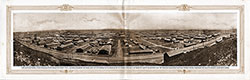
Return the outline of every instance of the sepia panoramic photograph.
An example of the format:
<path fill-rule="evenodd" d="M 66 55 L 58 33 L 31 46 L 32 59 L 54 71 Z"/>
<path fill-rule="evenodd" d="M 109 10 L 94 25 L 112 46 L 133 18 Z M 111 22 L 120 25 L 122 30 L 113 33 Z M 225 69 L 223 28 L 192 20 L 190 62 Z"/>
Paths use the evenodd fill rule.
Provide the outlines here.
<path fill-rule="evenodd" d="M 13 16 L 13 61 L 13 66 L 237 66 L 237 51 L 238 43 L 237 38 L 238 14 L 235 12 L 187 12 L 179 13 L 181 12 L 157 13 L 145 13 L 142 12 L 138 13 L 14 13 Z"/>

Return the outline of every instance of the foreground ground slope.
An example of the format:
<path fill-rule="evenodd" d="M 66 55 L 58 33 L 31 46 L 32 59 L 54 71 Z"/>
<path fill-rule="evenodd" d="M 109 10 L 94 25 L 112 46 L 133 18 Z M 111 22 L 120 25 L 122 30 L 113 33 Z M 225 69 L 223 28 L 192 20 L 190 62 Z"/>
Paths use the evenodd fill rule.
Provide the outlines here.
<path fill-rule="evenodd" d="M 192 66 L 198 65 L 205 66 L 211 66 L 215 65 L 222 66 L 236 66 L 237 60 L 237 42 L 236 38 L 230 38 L 232 39 L 228 39 L 218 44 L 204 49 L 200 49 L 184 54 L 179 55 L 169 58 L 165 57 L 166 63 L 163 64 L 165 65 L 175 65 Z"/>

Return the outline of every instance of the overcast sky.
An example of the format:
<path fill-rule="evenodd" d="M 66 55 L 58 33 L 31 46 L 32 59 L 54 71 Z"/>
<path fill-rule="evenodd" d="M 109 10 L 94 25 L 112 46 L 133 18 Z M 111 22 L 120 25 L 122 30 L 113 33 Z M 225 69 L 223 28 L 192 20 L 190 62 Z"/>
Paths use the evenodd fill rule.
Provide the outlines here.
<path fill-rule="evenodd" d="M 143 14 L 128 14 L 128 22 L 129 20 L 128 25 L 129 29 L 130 27 L 134 29 L 175 29 L 229 29 L 236 28 L 237 22 L 237 14 L 235 13 L 166 13 L 158 13 L 154 14 L 150 13 L 145 13 Z"/>
<path fill-rule="evenodd" d="M 120 13 L 31 13 L 16 13 L 15 12 L 13 22 L 14 20 L 14 32 L 32 31 L 49 30 L 60 30 L 75 29 L 79 30 L 84 29 L 119 29 L 123 28 L 122 23 L 122 17 Z M 130 29 L 229 29 L 236 28 L 237 20 L 237 14 L 235 13 L 130 13 L 126 15 L 127 19 L 127 28 Z"/>
<path fill-rule="evenodd" d="M 15 32 L 30 31 L 50 30 L 60 30 L 75 29 L 79 30 L 84 29 L 100 29 L 113 28 L 117 29 L 122 28 L 120 14 L 114 13 L 90 13 L 86 14 L 82 13 L 81 14 L 73 13 L 45 13 L 41 14 L 36 13 L 36 14 L 19 13 L 14 15 L 14 30 Z"/>

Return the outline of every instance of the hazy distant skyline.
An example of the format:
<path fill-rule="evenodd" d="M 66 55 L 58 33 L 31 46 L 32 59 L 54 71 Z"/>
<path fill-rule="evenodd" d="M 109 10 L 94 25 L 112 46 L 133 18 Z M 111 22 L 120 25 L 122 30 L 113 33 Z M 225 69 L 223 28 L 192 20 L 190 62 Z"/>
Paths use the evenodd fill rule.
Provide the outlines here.
<path fill-rule="evenodd" d="M 70 29 L 71 30 L 98 29 L 122 29 L 124 28 L 122 24 L 122 17 L 120 13 L 15 13 L 13 17 L 14 18 L 13 20 L 14 32 L 36 31 L 47 30 L 66 30 Z M 235 13 L 128 13 L 126 16 L 126 23 L 127 29 L 235 29 L 237 25 L 237 14 Z"/>

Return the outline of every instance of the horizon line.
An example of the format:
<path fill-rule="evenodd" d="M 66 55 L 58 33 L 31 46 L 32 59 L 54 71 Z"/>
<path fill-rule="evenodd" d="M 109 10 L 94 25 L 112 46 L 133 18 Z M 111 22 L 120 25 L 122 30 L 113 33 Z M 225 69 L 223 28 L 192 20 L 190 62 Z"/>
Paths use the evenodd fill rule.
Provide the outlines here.
<path fill-rule="evenodd" d="M 72 30 L 76 31 L 80 31 L 83 30 L 81 31 L 88 30 L 238 30 L 236 28 L 232 28 L 230 29 L 80 29 L 82 30 L 76 29 L 65 29 L 61 30 L 57 29 L 47 30 L 41 30 L 27 31 L 12 31 L 15 32 L 34 32 L 47 31 L 74 31 Z"/>

